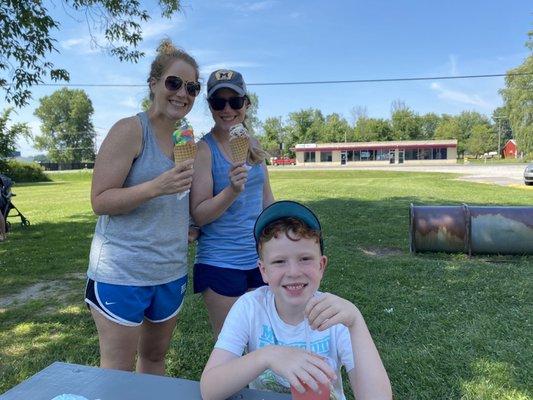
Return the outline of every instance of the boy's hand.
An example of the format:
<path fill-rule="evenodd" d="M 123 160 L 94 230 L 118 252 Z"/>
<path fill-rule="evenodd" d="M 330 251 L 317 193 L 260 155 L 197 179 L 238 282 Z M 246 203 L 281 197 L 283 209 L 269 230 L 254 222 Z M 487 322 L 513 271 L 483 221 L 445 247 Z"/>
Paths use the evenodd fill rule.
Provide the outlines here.
<path fill-rule="evenodd" d="M 310 387 L 313 391 L 318 391 L 318 382 L 325 384 L 337 379 L 336 374 L 331 367 L 323 358 L 316 354 L 298 348 L 272 345 L 264 348 L 266 360 L 269 369 L 288 380 L 293 387 L 299 392 L 304 394 L 305 390 L 302 384 L 303 382 Z"/>
<path fill-rule="evenodd" d="M 305 310 L 305 314 L 307 317 L 311 328 L 321 331 L 339 323 L 344 325 L 349 329 L 353 327 L 357 318 L 359 311 L 354 304 L 342 298 L 330 293 L 323 293 L 322 295 L 312 297 L 309 301 Z"/>

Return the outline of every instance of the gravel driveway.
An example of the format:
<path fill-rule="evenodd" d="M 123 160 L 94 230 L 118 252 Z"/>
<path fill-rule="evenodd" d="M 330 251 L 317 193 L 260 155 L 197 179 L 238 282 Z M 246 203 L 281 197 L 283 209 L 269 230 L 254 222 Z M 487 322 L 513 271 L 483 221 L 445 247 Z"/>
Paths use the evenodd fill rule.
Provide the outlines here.
<path fill-rule="evenodd" d="M 523 174 L 526 164 L 464 164 L 422 165 L 415 165 L 367 166 L 359 166 L 355 167 L 351 166 L 319 167 L 304 167 L 298 166 L 268 167 L 273 171 L 304 170 L 328 169 L 337 170 L 355 169 L 360 170 L 377 170 L 400 171 L 427 172 L 432 172 L 453 173 L 463 175 L 458 179 L 469 181 L 494 184 L 505 186 L 514 185 L 520 185 L 524 186 Z"/>

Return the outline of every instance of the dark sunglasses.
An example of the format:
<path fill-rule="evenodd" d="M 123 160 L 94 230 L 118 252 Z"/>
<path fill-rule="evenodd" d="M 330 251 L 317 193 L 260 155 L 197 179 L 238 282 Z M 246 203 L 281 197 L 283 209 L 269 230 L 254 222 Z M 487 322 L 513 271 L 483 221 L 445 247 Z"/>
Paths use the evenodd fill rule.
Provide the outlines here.
<path fill-rule="evenodd" d="M 246 97 L 244 96 L 242 97 L 232 97 L 227 99 L 216 97 L 209 98 L 208 101 L 213 110 L 220 111 L 224 109 L 227 103 L 228 103 L 232 110 L 240 110 L 244 105 Z"/>
<path fill-rule="evenodd" d="M 181 77 L 177 76 L 168 76 L 165 80 L 165 86 L 167 90 L 172 91 L 178 91 L 182 86 L 185 82 L 185 88 L 189 96 L 196 97 L 200 93 L 201 87 L 200 82 L 188 82 L 184 81 Z"/>

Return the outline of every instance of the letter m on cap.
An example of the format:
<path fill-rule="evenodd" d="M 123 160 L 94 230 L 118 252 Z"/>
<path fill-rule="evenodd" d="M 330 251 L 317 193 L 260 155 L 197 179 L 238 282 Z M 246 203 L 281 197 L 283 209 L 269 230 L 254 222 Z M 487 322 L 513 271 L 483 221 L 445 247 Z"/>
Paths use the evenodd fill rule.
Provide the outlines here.
<path fill-rule="evenodd" d="M 230 80 L 233 76 L 233 71 L 225 70 L 220 70 L 216 72 L 215 77 L 218 80 Z"/>

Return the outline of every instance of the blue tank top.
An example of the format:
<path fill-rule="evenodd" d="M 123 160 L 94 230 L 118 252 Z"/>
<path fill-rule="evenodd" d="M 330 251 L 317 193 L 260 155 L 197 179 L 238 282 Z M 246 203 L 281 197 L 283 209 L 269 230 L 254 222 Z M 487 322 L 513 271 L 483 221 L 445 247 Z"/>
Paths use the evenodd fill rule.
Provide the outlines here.
<path fill-rule="evenodd" d="M 248 270 L 256 267 L 258 257 L 256 251 L 253 233 L 253 228 L 257 217 L 263 209 L 263 188 L 265 179 L 263 165 L 259 164 L 249 167 L 248 176 L 245 188 L 226 211 L 216 220 L 211 223 L 202 226 L 196 253 L 196 263 L 201 263 L 223 268 L 229 268 L 243 270 Z M 230 185 L 229 174 L 232 165 L 221 152 L 211 132 L 201 138 L 208 144 L 210 149 L 212 162 L 211 166 L 213 185 L 213 197 Z"/>
<path fill-rule="evenodd" d="M 143 286 L 163 284 L 185 276 L 187 272 L 187 240 L 189 220 L 189 195 L 178 201 L 177 194 L 159 196 L 142 204 L 127 214 L 119 215 L 101 215 L 98 219 L 91 247 L 88 273 L 88 277 L 99 282 L 137 286 Z M 155 178 L 174 166 L 174 162 L 162 152 L 153 133 L 147 113 L 138 113 L 142 128 L 142 149 L 140 154 L 134 161 L 122 187 L 131 187 Z"/>

